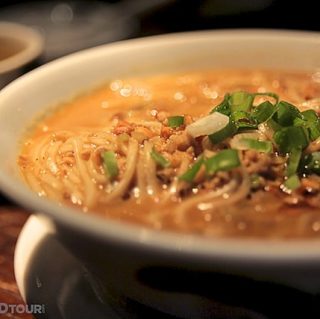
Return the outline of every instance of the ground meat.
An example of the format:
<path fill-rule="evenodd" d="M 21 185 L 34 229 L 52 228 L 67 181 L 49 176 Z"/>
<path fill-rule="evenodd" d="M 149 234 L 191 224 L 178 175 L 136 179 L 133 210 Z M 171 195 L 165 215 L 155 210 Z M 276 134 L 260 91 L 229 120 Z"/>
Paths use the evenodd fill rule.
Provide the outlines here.
<path fill-rule="evenodd" d="M 307 197 L 305 198 L 305 202 L 311 207 L 320 208 L 320 193 L 316 193 L 318 194 L 311 196 L 313 197 Z"/>
<path fill-rule="evenodd" d="M 252 150 L 246 150 L 241 152 L 241 160 L 243 165 L 246 169 L 249 174 L 258 174 L 268 179 L 273 180 L 278 178 L 282 178 L 284 173 L 286 158 L 259 152 Z"/>
<path fill-rule="evenodd" d="M 135 138 L 141 145 L 145 140 L 146 140 L 150 139 L 156 135 L 156 134 L 149 129 L 149 128 L 142 126 L 137 126 L 131 133 L 131 137 Z"/>
<path fill-rule="evenodd" d="M 230 180 L 232 180 L 231 174 L 230 172 L 226 172 L 220 171 L 222 172 L 217 172 L 212 178 L 205 180 L 202 184 L 202 188 L 203 188 L 207 190 L 214 190 L 222 187 L 230 182 Z"/>
<path fill-rule="evenodd" d="M 156 115 L 156 119 L 161 122 L 162 122 L 162 123 L 166 121 L 169 115 L 169 113 L 164 111 L 159 111 Z"/>
<path fill-rule="evenodd" d="M 168 139 L 174 132 L 175 131 L 171 128 L 167 126 L 162 126 L 160 136 L 166 139 Z"/>
<path fill-rule="evenodd" d="M 301 187 L 300 189 L 306 194 L 315 194 L 320 193 L 320 177 L 316 175 L 311 175 L 306 178 L 302 178 L 301 181 Z"/>
<path fill-rule="evenodd" d="M 307 148 L 306 151 L 308 153 L 319 152 L 320 150 L 320 139 L 318 139 L 316 140 L 311 142 Z"/>
<path fill-rule="evenodd" d="M 135 126 L 133 124 L 126 121 L 119 121 L 117 125 L 114 127 L 113 132 L 114 134 L 119 135 L 125 133 L 129 134 L 133 131 Z"/>
<path fill-rule="evenodd" d="M 164 153 L 165 157 L 170 161 L 172 167 L 176 167 L 176 168 L 180 167 L 181 164 L 183 160 L 187 158 L 189 162 L 193 162 L 192 161 L 194 157 L 194 154 L 191 148 L 190 151 L 191 152 L 184 152 L 178 151 L 178 150 L 171 154 L 167 153 Z"/>
<path fill-rule="evenodd" d="M 176 150 L 182 151 L 186 151 L 192 144 L 192 137 L 189 135 L 188 135 L 186 131 L 179 131 L 170 136 L 166 144 L 165 150 L 171 153 Z"/>
<path fill-rule="evenodd" d="M 241 151 L 242 162 L 244 166 L 249 174 L 259 174 L 268 172 L 272 162 L 270 155 L 252 150 Z"/>
<path fill-rule="evenodd" d="M 170 168 L 165 168 L 157 171 L 157 177 L 160 181 L 162 183 L 167 185 L 171 183 L 175 175 L 175 170 L 173 168 L 169 167 Z"/>
<path fill-rule="evenodd" d="M 320 177 L 316 175 L 310 175 L 310 176 L 302 178 L 300 187 L 298 188 L 289 195 L 284 198 L 284 203 L 291 205 L 297 206 L 298 205 L 320 208 Z"/>

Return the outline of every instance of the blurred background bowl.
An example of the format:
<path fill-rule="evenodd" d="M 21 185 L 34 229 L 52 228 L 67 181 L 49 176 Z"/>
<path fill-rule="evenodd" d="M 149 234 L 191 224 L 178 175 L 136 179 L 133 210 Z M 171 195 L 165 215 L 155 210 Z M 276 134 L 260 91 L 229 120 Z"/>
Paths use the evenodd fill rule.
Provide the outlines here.
<path fill-rule="evenodd" d="M 7 22 L 0 22 L 0 88 L 4 86 L 15 78 L 24 73 L 28 67 L 30 67 L 41 54 L 43 50 L 43 38 L 39 32 L 29 27 L 19 24 Z"/>

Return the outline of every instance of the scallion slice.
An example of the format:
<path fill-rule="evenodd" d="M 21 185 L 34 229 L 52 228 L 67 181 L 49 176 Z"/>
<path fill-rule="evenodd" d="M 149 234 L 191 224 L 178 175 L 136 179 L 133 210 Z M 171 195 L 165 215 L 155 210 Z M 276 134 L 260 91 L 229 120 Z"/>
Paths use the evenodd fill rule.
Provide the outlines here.
<path fill-rule="evenodd" d="M 274 105 L 278 104 L 279 98 L 280 97 L 276 94 L 272 92 L 260 92 L 252 94 L 255 96 L 253 97 L 260 96 L 266 96 L 271 97 L 275 100 L 275 104 Z"/>
<path fill-rule="evenodd" d="M 307 121 L 306 121 L 302 118 L 298 117 L 294 119 L 293 124 L 295 126 L 300 126 L 307 127 L 308 125 L 307 126 Z"/>
<path fill-rule="evenodd" d="M 232 112 L 231 116 L 235 123 L 236 122 L 243 120 L 248 120 L 248 119 L 250 115 L 248 112 L 242 111 L 236 111 Z"/>
<path fill-rule="evenodd" d="M 156 163 L 157 164 L 162 167 L 165 168 L 170 166 L 170 161 L 169 161 L 153 148 L 151 152 L 150 151 L 150 155 L 152 158 Z"/>
<path fill-rule="evenodd" d="M 302 152 L 301 149 L 293 149 L 290 154 L 289 157 L 289 159 L 286 171 L 286 176 L 290 177 L 292 175 L 296 173 L 299 166 L 300 161 Z"/>
<path fill-rule="evenodd" d="M 316 122 L 316 123 L 311 124 L 308 129 L 309 130 L 310 138 L 313 141 L 320 137 L 320 122 Z"/>
<path fill-rule="evenodd" d="M 284 153 L 289 153 L 293 150 L 296 149 L 300 149 L 302 150 L 309 145 L 309 140 L 308 135 L 305 128 L 299 126 L 297 127 L 293 126 L 289 126 L 289 127 L 282 128 L 274 133 L 274 140 L 278 146 L 281 153 L 286 154 Z"/>
<path fill-rule="evenodd" d="M 184 124 L 184 116 L 170 116 L 172 117 L 168 117 L 168 126 L 172 128 L 176 128 L 179 127 Z"/>
<path fill-rule="evenodd" d="M 231 119 L 228 124 L 222 129 L 214 133 L 209 135 L 209 138 L 212 144 L 217 144 L 221 142 L 227 138 L 233 136 L 237 131 L 237 127 L 233 121 Z"/>
<path fill-rule="evenodd" d="M 258 124 L 256 122 L 251 116 L 251 114 L 247 112 L 243 111 L 233 111 L 231 115 L 231 119 L 232 119 L 239 130 L 257 129 Z"/>
<path fill-rule="evenodd" d="M 211 175 L 219 171 L 227 171 L 240 166 L 241 164 L 238 154 L 238 151 L 233 149 L 227 149 L 221 151 L 217 154 L 205 160 L 204 164 L 205 164 L 206 171 L 208 175 Z"/>
<path fill-rule="evenodd" d="M 281 126 L 277 123 L 271 118 L 266 122 L 268 126 L 268 127 L 272 129 L 274 132 L 278 131 L 282 129 L 282 126 Z"/>
<path fill-rule="evenodd" d="M 300 187 L 300 182 L 299 178 L 297 174 L 294 174 L 288 178 L 284 183 L 285 188 L 291 191 L 292 191 Z"/>
<path fill-rule="evenodd" d="M 248 138 L 244 138 L 239 141 L 239 142 L 247 148 L 245 149 L 250 149 L 265 153 L 269 153 L 272 152 L 273 147 L 271 142 L 269 141 L 261 141 L 253 139 Z"/>
<path fill-rule="evenodd" d="M 200 156 L 194 164 L 183 174 L 179 177 L 179 179 L 190 183 L 193 182 L 193 181 L 200 169 L 204 161 L 204 160 L 203 156 Z"/>
<path fill-rule="evenodd" d="M 319 118 L 317 114 L 314 110 L 310 109 L 302 112 L 301 113 L 301 114 L 305 120 L 312 122 L 319 120 Z"/>
<path fill-rule="evenodd" d="M 253 95 L 247 92 L 241 91 L 237 91 L 239 92 L 235 92 L 230 95 L 229 101 L 231 109 L 231 112 L 240 111 L 247 112 L 251 109 L 254 97 Z"/>
<path fill-rule="evenodd" d="M 210 113 L 217 112 L 221 113 L 228 116 L 232 113 L 231 112 L 229 101 L 230 95 L 229 93 L 226 93 L 222 102 L 213 109 L 212 109 Z"/>
<path fill-rule="evenodd" d="M 119 170 L 117 162 L 115 153 L 112 151 L 105 151 L 102 155 L 103 162 L 103 166 L 105 173 L 110 177 L 108 178 L 113 179 L 118 176 L 119 172 Z"/>
<path fill-rule="evenodd" d="M 277 106 L 277 111 L 274 115 L 273 118 L 279 125 L 287 127 L 293 125 L 296 118 L 302 118 L 302 116 L 300 112 L 295 106 L 290 103 L 284 101 L 280 101 Z"/>
<path fill-rule="evenodd" d="M 223 114 L 218 112 L 215 112 L 203 117 L 188 125 L 186 128 L 187 133 L 193 137 L 194 138 L 201 136 L 212 134 L 213 134 L 222 130 L 226 127 L 230 121 L 229 117 Z"/>
<path fill-rule="evenodd" d="M 253 110 L 252 115 L 252 116 L 259 124 L 264 122 L 271 118 L 276 110 L 272 103 L 268 101 L 265 101 L 260 104 Z"/>
<path fill-rule="evenodd" d="M 309 132 L 310 138 L 312 141 L 316 139 L 320 136 L 320 120 L 317 114 L 314 110 L 307 110 L 301 113 L 301 114 L 303 118 L 301 125 L 307 127 Z M 296 121 L 295 125 L 299 125 L 300 124 Z"/>

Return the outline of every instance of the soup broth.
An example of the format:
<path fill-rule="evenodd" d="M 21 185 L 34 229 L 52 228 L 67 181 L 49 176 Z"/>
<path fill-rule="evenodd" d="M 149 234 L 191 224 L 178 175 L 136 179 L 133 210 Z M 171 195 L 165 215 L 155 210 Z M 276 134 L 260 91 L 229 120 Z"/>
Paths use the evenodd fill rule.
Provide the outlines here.
<path fill-rule="evenodd" d="M 320 237 L 320 179 L 316 161 L 320 150 L 320 141 L 317 135 L 320 92 L 320 85 L 315 76 L 309 73 L 269 70 L 214 70 L 156 76 L 143 78 L 117 79 L 59 106 L 49 115 L 37 122 L 24 141 L 18 162 L 25 181 L 38 195 L 75 207 L 87 214 L 97 214 L 124 222 L 131 222 L 157 229 L 190 233 L 216 237 L 242 237 L 275 238 Z M 312 116 L 305 110 L 315 110 Z"/>

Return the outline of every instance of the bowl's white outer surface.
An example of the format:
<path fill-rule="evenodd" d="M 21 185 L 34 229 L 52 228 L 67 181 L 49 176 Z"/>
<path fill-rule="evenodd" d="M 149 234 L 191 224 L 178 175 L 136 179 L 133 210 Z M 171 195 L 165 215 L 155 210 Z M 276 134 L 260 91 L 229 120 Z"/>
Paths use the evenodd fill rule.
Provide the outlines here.
<path fill-rule="evenodd" d="M 0 186 L 2 191 L 22 205 L 50 217 L 57 225 L 61 225 L 73 232 L 96 238 L 100 242 L 116 245 L 121 244 L 134 249 L 155 254 L 167 253 L 174 258 L 184 260 L 185 265 L 199 261 L 209 268 L 213 265 L 227 263 L 232 266 L 231 271 L 253 277 L 283 283 L 309 291 L 320 291 L 320 240 L 301 241 L 296 240 L 283 242 L 256 240 L 215 240 L 185 235 L 154 231 L 135 226 L 122 224 L 109 220 L 104 220 L 92 215 L 88 216 L 40 198 L 26 187 L 20 178 L 16 161 L 23 133 L 34 117 L 46 108 L 71 98 L 75 95 L 108 80 L 130 76 L 172 72 L 203 68 L 214 68 L 251 67 L 303 70 L 314 70 L 320 67 L 320 33 L 256 30 L 230 30 L 228 31 L 211 31 L 175 34 L 120 42 L 83 51 L 52 62 L 37 69 L 16 80 L 0 92 Z M 293 270 L 286 272 L 287 266 Z M 78 240 L 81 244 L 81 235 Z"/>

